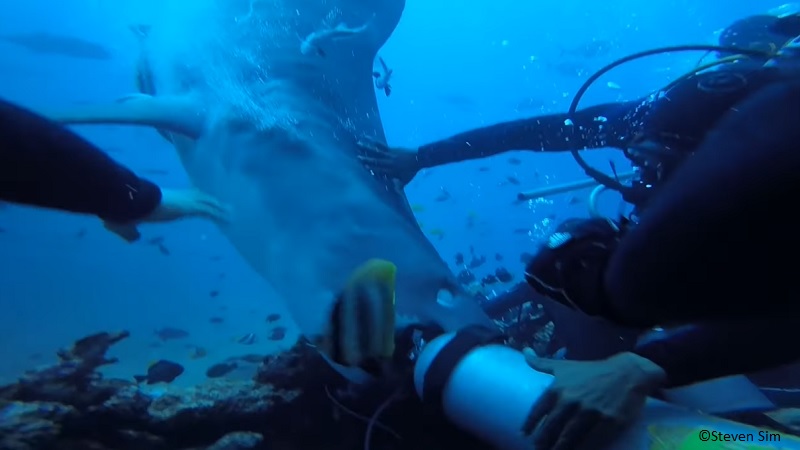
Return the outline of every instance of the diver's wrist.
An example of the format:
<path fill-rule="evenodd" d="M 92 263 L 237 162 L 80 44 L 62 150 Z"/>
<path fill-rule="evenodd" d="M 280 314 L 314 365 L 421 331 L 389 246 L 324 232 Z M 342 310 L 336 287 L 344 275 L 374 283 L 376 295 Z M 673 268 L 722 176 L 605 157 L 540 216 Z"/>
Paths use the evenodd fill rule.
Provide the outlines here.
<path fill-rule="evenodd" d="M 661 388 L 667 384 L 668 378 L 666 371 L 660 366 L 654 362 L 644 357 L 631 352 L 622 352 L 609 358 L 609 360 L 622 367 L 631 374 L 636 381 L 636 385 L 646 393 L 650 393 Z"/>

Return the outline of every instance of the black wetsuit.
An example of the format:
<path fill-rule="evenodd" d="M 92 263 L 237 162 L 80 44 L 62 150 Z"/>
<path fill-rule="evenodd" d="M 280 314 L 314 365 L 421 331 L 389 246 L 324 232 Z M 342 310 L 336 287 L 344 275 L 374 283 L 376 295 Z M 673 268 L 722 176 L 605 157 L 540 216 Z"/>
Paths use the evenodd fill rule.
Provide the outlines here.
<path fill-rule="evenodd" d="M 149 215 L 161 202 L 161 190 L 156 184 L 135 175 L 132 171 L 117 163 L 92 144 L 58 124 L 8 102 L 0 100 L 0 199 L 11 202 L 94 215 L 111 222 L 124 223 L 135 221 Z"/>
<path fill-rule="evenodd" d="M 800 359 L 800 346 L 793 345 L 800 320 L 800 303 L 797 296 L 795 260 L 800 253 L 800 232 L 791 210 L 800 195 L 800 90 L 797 75 L 765 68 L 758 64 L 734 64 L 685 79 L 661 95 L 640 101 L 596 106 L 579 111 L 568 125 L 566 113 L 504 123 L 468 132 L 420 148 L 419 160 L 423 167 L 488 156 L 510 150 L 558 151 L 604 147 L 624 148 L 641 140 L 654 141 L 674 156 L 679 164 L 649 167 L 650 175 L 660 181 L 639 222 L 622 240 L 603 276 L 597 278 L 597 293 L 605 292 L 618 317 L 642 328 L 671 321 L 699 323 L 687 331 L 641 346 L 635 351 L 660 365 L 668 372 L 670 385 L 677 386 L 725 375 L 750 372 Z"/>

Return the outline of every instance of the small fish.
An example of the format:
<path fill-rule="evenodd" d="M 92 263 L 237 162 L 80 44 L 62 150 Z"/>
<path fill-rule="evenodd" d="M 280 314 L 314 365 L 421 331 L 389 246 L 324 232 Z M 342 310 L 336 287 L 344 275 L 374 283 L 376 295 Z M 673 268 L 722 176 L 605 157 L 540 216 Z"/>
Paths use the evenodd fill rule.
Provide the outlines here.
<path fill-rule="evenodd" d="M 162 255 L 167 256 L 171 254 L 171 253 L 168 248 L 164 245 L 162 244 L 158 244 L 157 247 L 159 251 Z"/>
<path fill-rule="evenodd" d="M 152 238 L 147 241 L 147 244 L 152 245 L 159 245 L 163 243 L 165 239 L 163 236 L 158 236 L 153 238 Z"/>
<path fill-rule="evenodd" d="M 189 337 L 189 333 L 185 330 L 169 327 L 165 327 L 155 331 L 155 333 L 161 341 L 165 341 L 172 340 L 181 339 Z"/>
<path fill-rule="evenodd" d="M 394 354 L 396 265 L 386 260 L 372 259 L 356 269 L 337 298 L 330 313 L 329 327 L 326 333 L 317 343 L 318 348 L 335 363 L 348 367 L 360 368 L 370 374 L 378 376 L 384 373 Z"/>
<path fill-rule="evenodd" d="M 428 231 L 429 234 L 436 237 L 440 240 L 444 239 L 445 235 L 445 231 L 439 228 L 435 228 Z"/>
<path fill-rule="evenodd" d="M 371 24 L 372 18 L 359 27 L 350 28 L 344 23 L 340 23 L 332 28 L 324 28 L 310 33 L 306 38 L 301 40 L 300 51 L 303 55 L 317 54 L 322 57 L 326 57 L 327 55 L 320 45 L 326 41 L 334 41 L 353 37 L 367 30 Z"/>
<path fill-rule="evenodd" d="M 225 362 L 221 363 L 215 364 L 208 368 L 205 375 L 209 378 L 219 378 L 225 376 L 234 370 L 239 366 L 234 362 Z"/>
<path fill-rule="evenodd" d="M 468 266 L 470 269 L 474 269 L 479 267 L 486 263 L 488 261 L 487 260 L 486 256 L 482 255 L 481 256 L 477 256 L 473 254 L 469 263 Z"/>
<path fill-rule="evenodd" d="M 515 185 L 520 185 L 521 183 L 519 179 L 513 176 L 509 176 L 511 175 L 507 176 L 506 175 L 506 179 L 510 184 Z"/>
<path fill-rule="evenodd" d="M 201 347 L 197 346 L 192 346 L 189 353 L 189 358 L 193 360 L 199 359 L 204 357 L 207 356 L 207 350 Z"/>
<path fill-rule="evenodd" d="M 509 164 L 514 165 L 519 165 L 523 162 L 521 160 L 515 157 L 510 157 L 508 160 Z"/>
<path fill-rule="evenodd" d="M 224 322 L 224 318 L 218 316 L 214 316 L 209 319 L 209 321 L 210 323 L 215 324 L 221 324 Z"/>
<path fill-rule="evenodd" d="M 266 322 L 268 323 L 272 323 L 277 321 L 281 319 L 281 315 L 276 313 L 271 313 L 273 314 L 269 314 L 266 318 Z"/>
<path fill-rule="evenodd" d="M 494 275 L 496 279 L 503 283 L 510 283 L 513 279 L 513 274 L 504 267 L 497 267 Z"/>
<path fill-rule="evenodd" d="M 245 345 L 251 345 L 257 342 L 257 336 L 253 333 L 248 333 L 236 339 L 237 343 Z"/>
<path fill-rule="evenodd" d="M 166 360 L 158 360 L 149 366 L 146 375 L 134 375 L 134 378 L 138 384 L 146 381 L 148 385 L 162 382 L 169 383 L 173 381 L 184 372 L 184 367 L 177 363 Z"/>
<path fill-rule="evenodd" d="M 436 196 L 434 200 L 437 202 L 444 202 L 450 200 L 452 197 L 450 193 L 443 187 L 440 187 L 440 192 L 438 196 Z"/>
<path fill-rule="evenodd" d="M 272 330 L 268 336 L 268 339 L 272 341 L 279 341 L 284 339 L 287 333 L 287 328 L 282 326 L 278 326 Z"/>
<path fill-rule="evenodd" d="M 390 96 L 392 89 L 391 85 L 389 84 L 393 73 L 393 70 L 388 67 L 382 57 L 379 56 L 378 59 L 381 66 L 381 71 L 373 71 L 374 82 L 376 89 L 383 90 L 386 96 Z"/>
<path fill-rule="evenodd" d="M 214 298 L 218 297 L 220 292 L 217 290 L 212 290 L 210 291 L 209 292 L 209 297 Z"/>

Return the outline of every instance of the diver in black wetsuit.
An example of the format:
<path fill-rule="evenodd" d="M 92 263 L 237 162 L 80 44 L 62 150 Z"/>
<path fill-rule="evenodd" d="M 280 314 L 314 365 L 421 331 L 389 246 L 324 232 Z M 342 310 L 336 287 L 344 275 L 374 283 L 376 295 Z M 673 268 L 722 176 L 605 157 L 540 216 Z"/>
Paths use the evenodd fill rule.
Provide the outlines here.
<path fill-rule="evenodd" d="M 681 386 L 722 376 L 750 372 L 800 360 L 800 346 L 793 345 L 800 320 L 800 302 L 796 301 L 796 266 L 792 261 L 800 251 L 797 221 L 786 209 L 800 197 L 800 65 L 799 56 L 800 14 L 784 17 L 754 16 L 735 23 L 720 35 L 722 46 L 781 49 L 783 57 L 733 62 L 685 78 L 664 92 L 640 101 L 591 107 L 572 115 L 551 115 L 500 124 L 464 133 L 413 151 L 371 147 L 363 159 L 372 168 L 407 181 L 422 167 L 493 155 L 507 150 L 561 151 L 603 147 L 622 147 L 642 172 L 629 198 L 641 211 L 638 223 L 591 219 L 560 228 L 525 271 L 528 282 L 540 292 L 578 311 L 642 330 L 658 325 L 694 323 L 694 327 L 600 361 L 584 362 L 528 359 L 534 369 L 555 374 L 555 382 L 533 411 L 524 432 L 536 434 L 537 448 L 575 449 L 594 429 L 611 429 L 634 418 L 648 396 L 662 388 Z"/>
<path fill-rule="evenodd" d="M 165 222 L 193 216 L 223 219 L 225 210 L 215 199 L 194 190 L 180 191 L 162 189 L 154 183 L 135 175 L 132 171 L 117 163 L 92 144 L 58 124 L 4 100 L 0 100 L 0 200 L 23 204 L 99 216 L 108 229 L 130 242 L 139 238 L 136 224 L 144 222 Z"/>

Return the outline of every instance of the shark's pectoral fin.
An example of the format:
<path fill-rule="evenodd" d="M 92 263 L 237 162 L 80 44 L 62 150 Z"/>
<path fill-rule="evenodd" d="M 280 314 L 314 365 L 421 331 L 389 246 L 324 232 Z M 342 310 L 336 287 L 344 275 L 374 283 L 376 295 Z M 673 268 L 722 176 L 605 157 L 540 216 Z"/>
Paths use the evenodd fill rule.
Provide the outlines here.
<path fill-rule="evenodd" d="M 200 136 L 205 126 L 205 113 L 199 101 L 195 98 L 188 96 L 151 96 L 144 94 L 133 94 L 124 97 L 113 103 L 81 106 L 70 110 L 46 115 L 54 120 L 66 124 L 123 124 L 149 126 L 181 134 L 191 138 L 196 138 Z"/>

